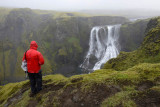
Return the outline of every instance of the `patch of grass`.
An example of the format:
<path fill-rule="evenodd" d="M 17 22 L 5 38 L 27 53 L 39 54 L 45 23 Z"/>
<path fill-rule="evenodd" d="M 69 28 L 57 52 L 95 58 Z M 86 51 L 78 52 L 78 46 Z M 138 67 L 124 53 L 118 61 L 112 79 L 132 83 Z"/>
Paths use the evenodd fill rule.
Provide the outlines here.
<path fill-rule="evenodd" d="M 92 86 L 93 88 L 95 84 L 104 84 L 107 82 L 105 81 L 107 77 L 108 79 L 111 73 L 112 74 L 117 71 L 111 70 L 106 70 L 100 69 L 102 70 L 98 70 L 92 73 L 84 75 L 82 75 L 78 78 L 82 77 L 83 78 L 81 87 L 81 91 L 86 92 L 87 92 L 92 89 Z M 72 79 L 74 77 L 73 75 Z"/>
<path fill-rule="evenodd" d="M 136 87 L 135 85 L 130 85 L 128 86 L 124 86 L 123 89 L 125 91 L 134 91 Z"/>
<path fill-rule="evenodd" d="M 0 89 L 0 99 L 1 105 L 0 106 L 5 104 L 7 101 L 7 99 L 11 97 L 21 89 L 24 84 L 28 82 L 29 81 L 22 81 L 24 82 L 10 83 L 4 86 Z"/>
<path fill-rule="evenodd" d="M 160 76 L 160 63 L 154 64 L 146 63 L 142 63 L 144 64 L 140 64 L 131 68 L 126 71 L 131 72 L 137 72 L 141 79 L 142 80 L 146 80 L 153 81 Z"/>
<path fill-rule="evenodd" d="M 134 92 L 130 91 L 123 91 L 118 93 L 117 93 L 109 98 L 106 99 L 102 102 L 101 107 L 114 107 L 118 106 L 127 107 L 136 107 L 136 105 L 134 101 L 132 99 L 131 101 L 130 94 Z"/>
<path fill-rule="evenodd" d="M 24 107 L 28 105 L 28 102 L 30 99 L 29 95 L 30 91 L 31 90 L 27 90 L 24 94 L 23 92 L 22 98 L 18 101 L 19 102 L 13 105 L 10 106 L 20 107 Z"/>
<path fill-rule="evenodd" d="M 151 88 L 151 90 L 158 91 L 160 94 L 160 86 L 158 85 L 159 86 L 155 86 Z"/>
<path fill-rule="evenodd" d="M 127 71 L 123 71 L 121 72 L 117 72 L 111 75 L 110 76 L 107 80 L 107 82 L 111 83 L 112 84 L 120 85 L 121 86 L 128 85 L 132 85 L 136 84 L 140 81 L 140 77 L 138 73 L 133 71 L 134 72 L 130 71 L 129 72 Z"/>
<path fill-rule="evenodd" d="M 114 69 L 118 71 L 122 71 L 127 69 L 137 64 L 138 63 L 139 63 L 142 61 L 138 58 L 141 56 L 137 56 L 137 51 L 132 51 L 134 52 L 121 52 L 117 58 L 114 58 L 110 60 L 105 64 L 104 63 L 104 67 L 102 68 L 107 69 Z"/>
<path fill-rule="evenodd" d="M 60 74 L 55 74 L 57 75 L 48 75 L 43 77 L 43 80 L 47 80 L 45 81 L 50 80 L 47 84 L 55 83 L 54 84 L 64 83 L 68 82 L 68 78 L 67 78 Z"/>

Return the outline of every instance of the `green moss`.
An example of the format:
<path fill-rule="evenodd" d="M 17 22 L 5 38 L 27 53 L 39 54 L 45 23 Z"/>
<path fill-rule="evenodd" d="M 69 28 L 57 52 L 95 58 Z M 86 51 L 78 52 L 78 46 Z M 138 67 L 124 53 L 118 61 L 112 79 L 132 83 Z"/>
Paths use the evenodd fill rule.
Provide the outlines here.
<path fill-rule="evenodd" d="M 135 91 L 136 87 L 135 85 L 130 85 L 128 86 L 123 86 L 123 90 L 126 91 Z"/>
<path fill-rule="evenodd" d="M 139 55 L 136 54 L 139 52 L 135 51 L 132 51 L 134 52 L 120 52 L 119 56 L 116 58 L 114 58 L 110 60 L 105 64 L 104 63 L 104 67 L 102 68 L 107 69 L 114 69 L 119 71 L 120 70 L 125 70 L 143 61 L 141 61 L 143 57 L 142 55 L 142 57 Z"/>
<path fill-rule="evenodd" d="M 67 54 L 68 53 L 64 50 L 66 49 L 59 49 L 58 54 L 59 55 L 66 56 Z"/>
<path fill-rule="evenodd" d="M 20 100 L 16 102 L 18 103 L 10 105 L 10 107 L 14 106 L 19 107 L 24 107 L 28 105 L 28 102 L 30 99 L 29 95 L 30 91 L 29 89 L 27 92 L 26 90 L 25 94 L 24 92 L 21 99 L 18 99 Z"/>
<path fill-rule="evenodd" d="M 132 100 L 131 101 L 130 94 L 134 92 L 130 91 L 123 91 L 118 93 L 117 93 L 109 98 L 108 98 L 102 102 L 101 107 L 114 107 L 118 106 L 127 107 L 136 107 L 136 103 Z"/>
<path fill-rule="evenodd" d="M 68 79 L 62 75 L 58 74 L 54 75 L 48 75 L 43 78 L 43 80 L 51 80 L 47 83 L 49 84 L 54 83 L 55 84 L 64 83 L 68 82 Z"/>
<path fill-rule="evenodd" d="M 19 99 L 17 103 L 12 103 L 11 107 L 12 106 L 24 106 L 28 105 L 31 100 L 35 101 L 37 102 L 36 106 L 47 106 L 49 100 L 54 106 L 57 106 L 62 103 L 59 100 L 60 96 L 69 88 L 70 90 L 69 94 L 73 95 L 78 92 L 82 92 L 84 95 L 88 95 L 90 93 L 94 91 L 96 91 L 96 87 L 102 85 L 107 88 L 107 87 L 112 86 L 119 87 L 120 92 L 118 92 L 108 97 L 103 101 L 101 107 L 106 106 L 113 107 L 117 106 L 134 107 L 136 106 L 136 104 L 133 100 L 133 98 L 137 95 L 142 96 L 137 89 L 139 88 L 139 84 L 144 82 L 145 81 L 155 82 L 154 86 L 150 88 L 150 90 L 159 91 L 159 85 L 157 78 L 159 78 L 160 74 L 160 63 L 154 64 L 144 63 L 135 66 L 125 71 L 117 71 L 110 69 L 101 69 L 89 74 L 80 75 L 76 75 L 69 78 L 64 77 L 64 76 L 59 74 L 55 75 L 52 75 L 44 76 L 43 79 L 45 86 L 50 86 L 54 85 L 55 87 L 63 85 L 60 89 L 56 90 L 47 90 L 47 93 L 44 87 L 45 94 L 44 92 L 37 94 L 34 98 L 30 98 L 29 95 L 30 90 L 28 90 L 24 93 L 23 94 L 21 99 Z M 25 87 L 28 81 L 23 82 L 11 84 L 8 84 L 4 86 L 0 89 L 0 101 L 4 103 L 1 104 L 3 105 L 6 103 L 7 99 L 11 97 L 20 90 L 22 86 Z M 52 94 L 54 94 L 54 97 L 51 97 Z M 145 91 L 148 89 L 144 90 Z"/>
<path fill-rule="evenodd" d="M 11 97 L 22 88 L 23 85 L 29 81 L 24 81 L 24 82 L 10 83 L 4 86 L 0 89 L 0 99 L 1 105 L 4 105 L 7 101 L 7 99 Z"/>
<path fill-rule="evenodd" d="M 68 38 L 68 43 L 69 43 L 75 47 L 78 52 L 82 52 L 82 47 L 80 46 L 80 42 L 78 38 L 74 37 L 70 37 L 72 38 Z"/>
<path fill-rule="evenodd" d="M 132 71 L 134 72 L 130 71 L 129 72 L 127 71 L 124 71 L 120 72 L 116 72 L 115 74 L 109 75 L 111 76 L 107 79 L 109 83 L 110 81 L 112 84 L 116 84 L 121 86 L 128 85 L 136 84 L 140 81 L 140 77 L 137 72 Z"/>
<path fill-rule="evenodd" d="M 160 76 L 160 63 L 155 64 L 143 63 L 144 64 L 140 64 L 136 66 L 134 66 L 134 67 L 127 70 L 129 72 L 130 72 L 133 71 L 131 72 L 136 71 L 137 72 L 142 80 L 145 79 L 150 81 L 154 81 L 156 78 Z"/>
<path fill-rule="evenodd" d="M 151 88 L 151 90 L 158 91 L 160 94 L 160 86 L 158 85 L 159 86 L 155 86 Z"/>
<path fill-rule="evenodd" d="M 47 106 L 47 104 L 49 100 L 49 95 L 53 93 L 49 91 L 49 92 L 46 93 L 42 95 L 43 94 L 38 94 L 35 99 L 38 100 L 40 99 L 39 103 L 36 105 L 38 107 L 44 105 L 42 106 Z"/>

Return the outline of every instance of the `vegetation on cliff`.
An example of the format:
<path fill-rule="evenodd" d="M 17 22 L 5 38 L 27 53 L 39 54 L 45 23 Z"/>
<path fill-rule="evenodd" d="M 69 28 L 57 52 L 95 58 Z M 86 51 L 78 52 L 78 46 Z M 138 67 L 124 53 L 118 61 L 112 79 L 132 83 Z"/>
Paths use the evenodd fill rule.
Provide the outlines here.
<path fill-rule="evenodd" d="M 106 69 L 112 69 L 120 71 L 123 70 L 127 70 L 129 68 L 141 63 L 159 63 L 160 61 L 160 41 L 159 43 L 160 37 L 160 18 L 158 17 L 159 18 L 154 18 L 150 20 L 147 26 L 146 30 L 146 34 L 141 46 L 136 50 L 132 52 L 121 52 L 119 56 L 110 60 L 105 64 L 103 68 Z"/>
<path fill-rule="evenodd" d="M 0 41 L 0 84 L 4 84 L 4 83 L 12 81 L 12 82 L 17 81 L 24 80 L 24 73 L 20 67 L 23 54 L 29 47 L 30 42 L 33 40 L 37 41 L 39 46 L 38 50 L 43 54 L 45 59 L 45 63 L 42 69 L 44 72 L 44 74 L 59 73 L 63 74 L 67 76 L 70 76 L 74 74 L 80 74 L 81 72 L 77 70 L 78 66 L 82 63 L 84 55 L 88 48 L 88 44 L 90 32 L 91 28 L 96 25 L 101 25 L 112 24 L 123 23 L 127 21 L 127 19 L 123 17 L 103 16 L 87 16 L 83 14 L 77 13 L 58 12 L 54 11 L 32 10 L 27 8 L 21 9 L 6 9 L 0 8 L 0 36 L 1 40 Z"/>
<path fill-rule="evenodd" d="M 139 49 L 135 51 L 131 52 L 122 52 L 118 57 L 111 60 L 105 64 L 104 69 L 101 69 L 89 74 L 80 75 L 76 75 L 69 78 L 67 78 L 61 75 L 50 75 L 43 77 L 43 90 L 34 97 L 29 97 L 29 93 L 31 92 L 29 88 L 29 81 L 27 81 L 16 83 L 11 83 L 0 87 L 0 106 L 21 106 L 26 107 L 34 105 L 35 106 L 40 106 L 51 107 L 49 106 L 59 107 L 64 106 L 68 107 L 82 106 L 86 107 L 90 106 L 95 107 L 99 106 L 104 107 L 136 107 L 136 106 L 140 107 L 144 107 L 148 106 L 151 107 L 155 106 L 156 107 L 160 106 L 160 74 L 159 51 L 160 45 L 159 41 L 160 37 L 160 18 L 153 18 L 147 26 L 147 32 L 143 43 Z M 62 50 L 61 54 L 65 55 Z"/>
<path fill-rule="evenodd" d="M 129 22 L 125 23 L 121 26 L 120 33 L 119 42 L 121 47 L 121 51 L 123 51 L 128 52 L 133 51 L 140 47 L 141 43 L 142 44 L 146 31 L 145 33 L 147 26 L 147 25 L 149 21 L 149 19 L 144 19 L 146 20 L 138 20 L 134 22 Z"/>

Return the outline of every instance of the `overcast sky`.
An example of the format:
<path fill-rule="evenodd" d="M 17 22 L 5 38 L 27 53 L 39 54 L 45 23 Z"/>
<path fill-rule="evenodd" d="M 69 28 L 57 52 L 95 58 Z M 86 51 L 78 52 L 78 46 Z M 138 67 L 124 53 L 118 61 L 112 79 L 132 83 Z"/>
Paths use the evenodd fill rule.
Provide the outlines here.
<path fill-rule="evenodd" d="M 56 10 L 73 10 L 71 11 L 77 10 L 81 10 L 98 9 L 133 9 L 140 8 L 145 9 L 160 10 L 160 0 L 0 0 L 0 6 L 3 7 L 15 7 L 26 8 L 39 9 Z"/>

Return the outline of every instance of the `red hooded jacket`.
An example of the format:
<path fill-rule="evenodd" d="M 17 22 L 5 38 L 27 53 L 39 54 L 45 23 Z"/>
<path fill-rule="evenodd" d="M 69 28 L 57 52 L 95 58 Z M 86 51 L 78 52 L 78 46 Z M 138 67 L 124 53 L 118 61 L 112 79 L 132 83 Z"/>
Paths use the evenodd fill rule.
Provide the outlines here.
<path fill-rule="evenodd" d="M 41 65 L 45 64 L 44 63 L 44 59 L 42 55 L 39 51 L 37 51 L 38 46 L 36 42 L 34 41 L 32 41 L 30 45 L 30 49 L 26 52 L 27 68 L 29 73 L 38 73 L 41 68 Z M 22 60 L 26 59 L 25 58 L 25 52 L 23 58 Z"/>

